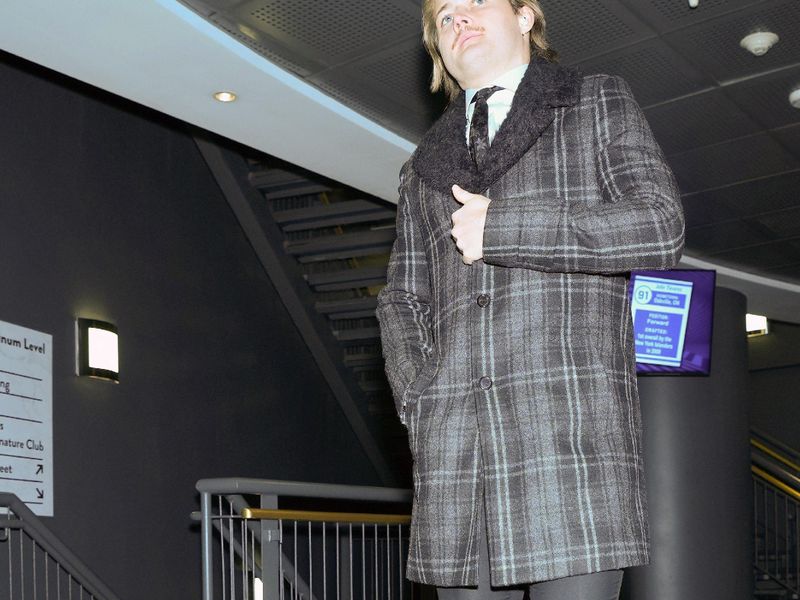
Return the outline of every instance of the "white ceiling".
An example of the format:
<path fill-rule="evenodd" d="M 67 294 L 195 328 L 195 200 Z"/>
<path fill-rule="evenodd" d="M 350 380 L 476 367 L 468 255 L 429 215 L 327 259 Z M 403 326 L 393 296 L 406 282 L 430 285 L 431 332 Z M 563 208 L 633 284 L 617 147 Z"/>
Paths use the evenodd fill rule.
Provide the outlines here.
<path fill-rule="evenodd" d="M 414 148 L 414 144 L 343 105 L 234 40 L 175 0 L 3 0 L 0 4 L 0 45 L 1 49 L 70 76 L 386 200 L 396 202 L 397 173 Z M 719 282 L 747 294 L 750 310 L 781 320 L 800 323 L 800 286 L 749 274 L 725 267 L 719 269 Z M 232 104 L 220 104 L 211 97 L 218 90 L 234 90 L 240 98 Z M 688 268 L 714 267 L 713 263 L 689 257 L 681 264 Z"/>
<path fill-rule="evenodd" d="M 3 0 L 0 4 L 0 45 L 4 50 L 126 98 L 382 198 L 393 199 L 396 194 L 396 178 L 403 163 L 414 149 L 414 145 L 330 98 L 246 48 L 179 3 L 171 0 L 60 0 L 54 3 L 37 0 Z M 211 97 L 218 90 L 234 90 L 240 98 L 235 103 L 221 104 Z"/>

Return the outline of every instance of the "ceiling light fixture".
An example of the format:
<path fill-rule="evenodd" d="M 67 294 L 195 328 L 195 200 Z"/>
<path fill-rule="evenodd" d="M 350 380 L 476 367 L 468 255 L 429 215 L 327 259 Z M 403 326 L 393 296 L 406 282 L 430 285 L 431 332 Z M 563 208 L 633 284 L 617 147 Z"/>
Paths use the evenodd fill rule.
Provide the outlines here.
<path fill-rule="evenodd" d="M 234 93 L 229 91 L 220 91 L 213 94 L 213 97 L 217 100 L 224 103 L 232 102 L 236 100 L 238 96 Z"/>
<path fill-rule="evenodd" d="M 795 108 L 800 109 L 800 85 L 790 93 L 789 97 L 789 101 L 791 105 Z"/>
<path fill-rule="evenodd" d="M 740 42 L 740 46 L 756 56 L 761 56 L 767 53 L 779 40 L 779 36 L 774 33 L 765 31 L 763 32 L 755 32 L 744 37 Z"/>
<path fill-rule="evenodd" d="M 699 0 L 689 0 L 689 7 L 695 9 L 693 8 L 697 8 L 699 5 Z"/>
<path fill-rule="evenodd" d="M 238 29 L 242 34 L 255 41 L 257 41 L 259 36 L 257 32 L 249 27 L 239 24 Z"/>

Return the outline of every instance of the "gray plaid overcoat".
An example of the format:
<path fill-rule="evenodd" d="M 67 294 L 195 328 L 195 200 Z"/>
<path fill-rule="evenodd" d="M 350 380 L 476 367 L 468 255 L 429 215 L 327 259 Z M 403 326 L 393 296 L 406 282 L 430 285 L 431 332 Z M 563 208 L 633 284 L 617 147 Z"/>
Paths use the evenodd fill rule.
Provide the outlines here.
<path fill-rule="evenodd" d="M 490 148 L 489 165 L 479 173 L 470 160 L 465 140 L 464 95 L 454 100 L 402 169 L 396 239 L 378 309 L 386 367 L 401 418 L 407 425 L 413 459 L 414 501 L 407 575 L 410 579 L 439 586 L 477 585 L 480 511 L 485 509 L 493 586 L 527 583 L 647 563 L 650 554 L 642 458 L 641 427 L 626 276 L 631 269 L 664 269 L 676 264 L 683 246 L 684 222 L 676 183 L 626 82 L 614 76 L 581 76 L 570 70 L 535 59 L 524 76 L 509 113 Z M 459 208 L 450 190 L 453 183 L 491 198 L 484 234 L 484 260 L 464 265 L 450 234 L 452 213 Z"/>

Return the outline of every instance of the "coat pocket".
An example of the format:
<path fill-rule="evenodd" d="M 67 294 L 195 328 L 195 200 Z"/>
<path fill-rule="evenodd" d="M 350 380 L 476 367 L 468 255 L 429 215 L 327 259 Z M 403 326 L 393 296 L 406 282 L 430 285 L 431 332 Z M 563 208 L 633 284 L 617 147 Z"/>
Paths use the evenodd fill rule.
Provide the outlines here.
<path fill-rule="evenodd" d="M 407 408 L 411 408 L 416 404 L 420 397 L 430 385 L 438 372 L 438 360 L 434 358 L 430 358 L 423 366 L 414 382 L 410 384 L 406 394 L 405 401 Z"/>
<path fill-rule="evenodd" d="M 432 358 L 426 362 L 415 381 L 409 387 L 403 405 L 403 411 L 401 415 L 401 420 L 408 430 L 409 446 L 415 464 L 417 460 L 417 436 L 420 423 L 420 406 L 418 406 L 421 398 L 431 386 L 439 371 L 438 359 Z"/>
<path fill-rule="evenodd" d="M 421 395 L 425 392 L 432 382 L 438 372 L 438 360 L 432 357 L 427 360 L 413 382 L 409 384 L 404 393 L 400 409 L 400 417 L 402 422 L 408 427 L 408 417 L 413 411 Z"/>

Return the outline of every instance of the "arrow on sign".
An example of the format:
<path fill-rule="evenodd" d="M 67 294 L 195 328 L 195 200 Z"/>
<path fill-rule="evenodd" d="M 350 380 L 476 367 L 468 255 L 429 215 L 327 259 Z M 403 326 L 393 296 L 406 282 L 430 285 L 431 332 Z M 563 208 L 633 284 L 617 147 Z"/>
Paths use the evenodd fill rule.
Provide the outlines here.
<path fill-rule="evenodd" d="M 44 491 L 37 488 L 36 487 L 37 497 L 39 499 L 43 499 L 44 497 Z"/>
<path fill-rule="evenodd" d="M 43 466 L 42 464 L 38 464 L 37 467 L 36 474 L 42 474 L 43 472 Z"/>

